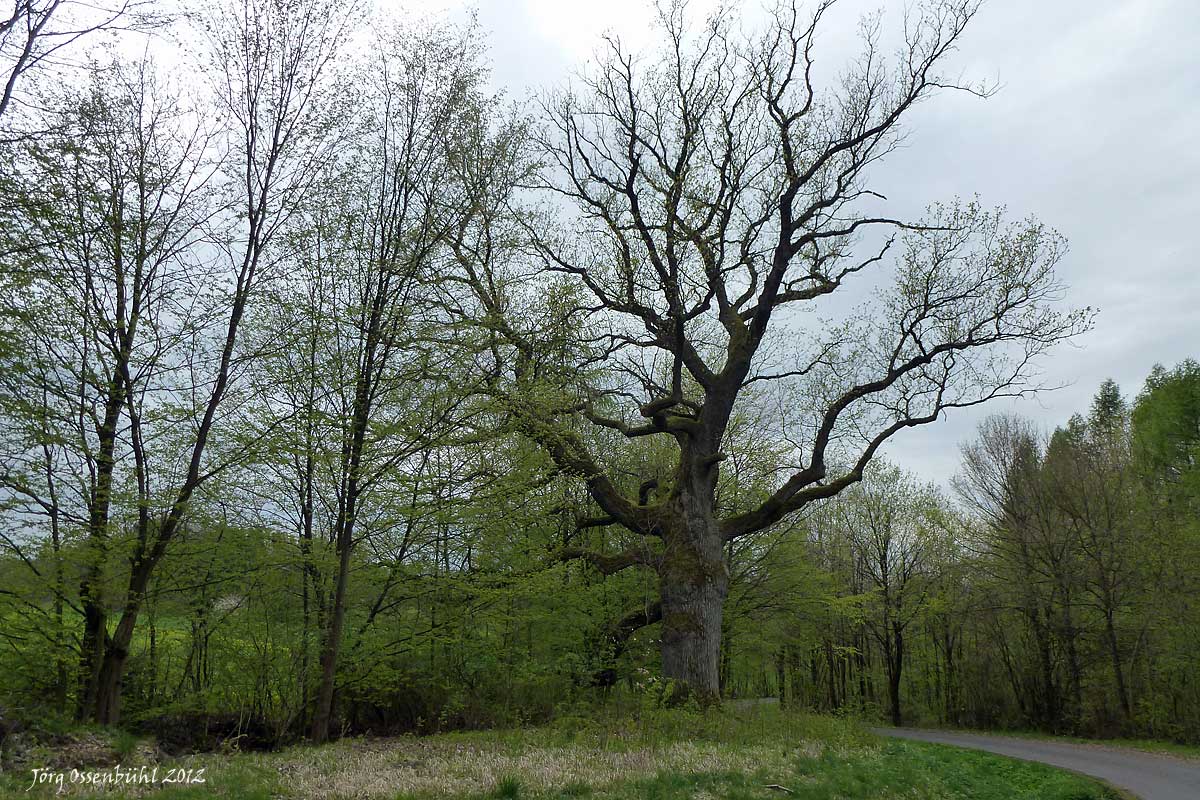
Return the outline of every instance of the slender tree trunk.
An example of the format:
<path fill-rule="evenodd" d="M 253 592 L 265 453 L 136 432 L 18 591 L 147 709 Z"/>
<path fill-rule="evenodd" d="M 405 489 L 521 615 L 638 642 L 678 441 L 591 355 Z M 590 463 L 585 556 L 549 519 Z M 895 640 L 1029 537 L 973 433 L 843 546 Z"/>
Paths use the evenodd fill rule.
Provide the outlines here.
<path fill-rule="evenodd" d="M 857 674 L 860 712 L 865 712 L 868 698 L 867 675 L 867 656 L 866 649 L 868 645 L 867 638 L 860 633 L 855 634 L 856 646 L 855 662 Z"/>
<path fill-rule="evenodd" d="M 158 663 L 157 638 L 156 623 L 153 604 L 148 604 L 149 618 L 149 682 L 148 691 L 149 701 L 152 706 L 155 704 L 157 691 Z"/>
<path fill-rule="evenodd" d="M 848 659 L 844 653 L 838 662 L 840 702 L 839 708 L 845 705 L 849 700 L 849 685 L 848 685 L 850 669 L 850 664 Z"/>
<path fill-rule="evenodd" d="M 64 611 L 62 593 L 65 589 L 62 574 L 61 561 L 56 566 L 56 589 L 58 593 L 55 600 L 54 607 L 56 631 L 55 636 L 55 669 L 56 675 L 55 698 L 55 707 L 59 713 L 64 714 L 68 712 L 67 704 L 68 688 L 68 662 L 64 651 L 65 645 L 63 632 L 64 624 Z"/>
<path fill-rule="evenodd" d="M 1072 706 L 1070 714 L 1072 729 L 1076 729 L 1079 725 L 1082 714 L 1083 705 L 1082 694 L 1082 673 L 1077 644 L 1078 633 L 1070 609 L 1069 599 L 1064 604 L 1064 622 L 1069 676 L 1068 674 L 1069 689 Z"/>
<path fill-rule="evenodd" d="M 299 678 L 301 691 L 301 705 L 299 725 L 302 730 L 306 727 L 311 687 L 310 673 L 312 630 L 312 610 L 313 596 L 317 596 L 318 606 L 322 602 L 319 597 L 319 580 L 313 552 L 314 517 L 314 490 L 313 486 L 315 469 L 313 426 L 311 421 L 313 402 L 310 397 L 310 410 L 305 442 L 306 454 L 303 469 L 300 476 L 301 489 L 299 495 L 301 516 L 300 537 L 300 547 L 302 562 L 302 624 Z M 321 616 L 318 610 L 318 622 Z"/>
<path fill-rule="evenodd" d="M 115 466 L 116 429 L 124 399 L 125 388 L 119 372 L 113 378 L 105 403 L 105 415 L 99 429 L 95 482 L 89 500 L 89 520 L 86 550 L 87 561 L 80 587 L 80 598 L 84 619 L 80 656 L 80 687 L 77 710 L 78 719 L 85 719 L 95 704 L 100 689 L 101 673 L 108 638 L 106 614 L 103 601 L 103 576 L 106 557 L 113 474 Z"/>
<path fill-rule="evenodd" d="M 809 707 L 815 710 L 821 710 L 822 702 L 820 689 L 821 683 L 819 671 L 819 648 L 814 648 L 809 649 L 809 682 L 810 690 Z"/>
<path fill-rule="evenodd" d="M 47 413 L 48 403 L 46 385 L 42 384 L 42 404 L 43 436 L 42 451 L 45 467 L 45 475 L 49 504 L 49 516 L 52 554 L 54 567 L 54 613 L 55 707 L 61 713 L 66 713 L 68 689 L 68 664 L 65 639 L 64 620 L 65 575 L 62 552 L 62 539 L 60 523 L 60 513 L 52 449 L 47 443 L 50 439 Z"/>
<path fill-rule="evenodd" d="M 791 701 L 787 691 L 787 658 L 786 647 L 780 647 L 776 654 L 775 665 L 776 669 L 777 689 L 780 708 L 785 708 L 789 707 Z"/>
<path fill-rule="evenodd" d="M 888 666 L 890 713 L 892 724 L 897 727 L 902 726 L 901 699 L 900 692 L 904 650 L 904 641 L 902 629 L 894 626 L 892 634 L 892 643 Z"/>
<path fill-rule="evenodd" d="M 824 651 L 828 673 L 828 699 L 830 710 L 836 710 L 839 706 L 838 688 L 836 680 L 837 674 L 832 641 L 826 637 L 824 644 Z"/>
<path fill-rule="evenodd" d="M 1044 714 L 1046 722 L 1050 730 L 1057 730 L 1061 719 L 1061 705 L 1059 683 L 1056 675 L 1053 650 L 1048 626 L 1042 625 L 1043 637 L 1039 642 L 1039 654 L 1045 694 L 1044 701 Z"/>
<path fill-rule="evenodd" d="M 955 654 L 955 637 L 948 627 L 945 633 L 945 683 L 944 687 L 945 693 L 945 703 L 944 720 L 952 724 L 958 724 L 958 685 L 957 668 Z"/>
<path fill-rule="evenodd" d="M 335 544 L 338 562 L 333 601 L 320 657 L 321 675 L 311 731 L 311 739 L 318 744 L 327 741 L 332 713 L 337 664 L 345 618 L 347 590 L 353 545 L 353 538 L 360 489 L 359 473 L 370 409 L 369 400 L 373 384 L 373 343 L 368 341 L 365 361 L 368 366 L 362 369 L 356 382 L 355 401 L 350 433 L 343 450 L 342 467 L 345 478 L 344 500 L 341 505 L 335 525 Z M 378 314 L 373 318 L 372 325 L 378 327 Z"/>
<path fill-rule="evenodd" d="M 347 584 L 350 564 L 351 546 L 338 537 L 339 564 L 334 593 L 334 597 L 320 659 L 321 676 L 310 736 L 314 742 L 320 743 L 328 740 L 332 715 L 337 663 L 345 617 Z"/>
<path fill-rule="evenodd" d="M 1131 707 L 1123 667 L 1121 660 L 1112 609 L 1106 609 L 1105 614 L 1106 636 L 1115 678 L 1117 686 L 1118 698 L 1125 723 L 1131 719 Z"/>
<path fill-rule="evenodd" d="M 728 682 L 732 666 L 732 652 L 730 632 L 730 625 L 728 619 L 724 617 L 722 627 L 722 638 L 720 649 L 719 692 L 722 697 L 728 693 Z"/>
<path fill-rule="evenodd" d="M 1028 615 L 1036 644 L 1038 660 L 1038 676 L 1040 684 L 1040 690 L 1033 699 L 1033 707 L 1037 716 L 1037 725 L 1043 729 L 1054 729 L 1058 716 L 1057 688 L 1054 672 L 1054 666 L 1048 627 L 1042 620 L 1042 607 L 1032 600 Z"/>
<path fill-rule="evenodd" d="M 321 671 L 310 735 L 314 743 L 322 743 L 328 740 L 333 709 L 337 664 L 344 625 L 347 592 L 353 545 L 353 536 L 359 490 L 357 477 L 367 418 L 365 399 L 368 391 L 366 381 L 361 379 L 356 394 L 356 402 L 352 433 L 343 452 L 343 473 L 346 477 L 344 496 L 335 524 L 335 545 L 338 562 L 332 607 L 329 613 L 320 658 Z"/>

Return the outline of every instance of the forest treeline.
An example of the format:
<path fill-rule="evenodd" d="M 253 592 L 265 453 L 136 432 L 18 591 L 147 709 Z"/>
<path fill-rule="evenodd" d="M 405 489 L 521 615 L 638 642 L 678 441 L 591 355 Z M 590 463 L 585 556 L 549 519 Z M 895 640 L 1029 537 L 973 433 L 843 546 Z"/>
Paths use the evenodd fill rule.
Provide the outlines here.
<path fill-rule="evenodd" d="M 1014 415 L 993 415 L 980 424 L 976 437 L 963 445 L 961 466 L 950 495 L 890 466 L 811 515 L 800 561 L 815 571 L 813 602 L 818 611 L 766 617 L 780 645 L 773 651 L 774 675 L 764 660 L 772 640 L 755 638 L 761 674 L 738 689 L 774 693 L 805 706 L 886 716 L 892 720 L 985 728 L 1010 728 L 1094 736 L 1132 735 L 1195 741 L 1197 737 L 1197 585 L 1200 416 L 1200 365 L 1189 359 L 1170 371 L 1156 366 L 1132 404 L 1112 381 L 1103 383 L 1091 406 L 1046 437 L 1030 420 Z"/>
<path fill-rule="evenodd" d="M 352 731 L 424 731 L 544 719 L 566 704 L 616 694 L 649 703 L 716 702 L 723 696 L 777 694 L 787 703 L 901 719 L 1195 739 L 1195 364 L 1155 372 L 1131 408 L 1106 384 L 1094 409 L 1044 442 L 1028 423 L 996 417 L 969 447 L 952 497 L 878 460 L 890 439 L 961 408 L 1038 391 L 1037 358 L 1090 327 L 1092 310 L 1066 308 L 1054 269 L 1066 246 L 1052 228 L 968 201 L 935 205 L 919 220 L 887 216 L 869 168 L 901 146 L 907 110 L 940 92 L 991 93 L 943 72 L 978 3 L 934 0 L 914 9 L 894 57 L 874 21 L 862 27 L 861 54 L 828 89 L 814 88 L 813 55 L 828 2 L 803 11 L 782 3 L 760 29 L 746 29 L 732 10 L 694 21 L 680 2 L 658 5 L 659 47 L 641 59 L 612 37 L 574 85 L 515 104 L 493 90 L 477 25 L 389 19 L 361 6 L 326 0 L 221 1 L 174 20 L 147 4 L 104 10 L 53 2 L 22 3 L 0 29 L 6 79 L 0 122 L 0 695 L 7 716 L 144 726 L 165 739 L 239 735 L 263 745 Z M 100 31 L 189 41 L 185 65 L 97 50 L 73 63 L 63 54 Z M 824 306 L 824 298 L 867 288 L 873 300 Z"/>

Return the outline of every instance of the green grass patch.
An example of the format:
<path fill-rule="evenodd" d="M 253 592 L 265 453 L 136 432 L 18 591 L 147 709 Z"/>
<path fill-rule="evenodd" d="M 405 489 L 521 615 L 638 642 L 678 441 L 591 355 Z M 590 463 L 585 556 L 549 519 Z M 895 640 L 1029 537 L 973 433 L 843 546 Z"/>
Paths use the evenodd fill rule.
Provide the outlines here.
<path fill-rule="evenodd" d="M 1188 758 L 1200 759 L 1200 745 L 1182 744 L 1165 740 L 1120 738 L 1099 739 L 1082 737 L 1057 735 L 1034 731 L 1006 731 L 963 729 L 954 729 L 966 732 L 987 735 L 997 735 L 1034 740 L 1090 745 L 1122 747 L 1147 752 L 1165 754 Z"/>
<path fill-rule="evenodd" d="M 293 798 L 297 800 L 352 798 L 359 800 L 426 800 L 437 797 L 464 800 L 554 800 L 561 797 L 595 800 L 741 800 L 796 797 L 814 800 L 1112 800 L 1117 797 L 1097 783 L 1053 768 L 979 752 L 923 743 L 878 738 L 853 721 L 759 708 L 715 711 L 658 710 L 629 715 L 602 710 L 563 714 L 551 725 L 535 728 L 384 739 L 350 739 L 319 748 L 299 747 L 273 754 L 211 755 L 191 758 L 185 766 L 204 769 L 205 784 L 101 793 L 72 789 L 71 796 L 143 797 L 176 800 Z M 25 798 L 55 796 L 52 786 L 26 793 L 28 775 L 3 777 L 0 795 Z"/>

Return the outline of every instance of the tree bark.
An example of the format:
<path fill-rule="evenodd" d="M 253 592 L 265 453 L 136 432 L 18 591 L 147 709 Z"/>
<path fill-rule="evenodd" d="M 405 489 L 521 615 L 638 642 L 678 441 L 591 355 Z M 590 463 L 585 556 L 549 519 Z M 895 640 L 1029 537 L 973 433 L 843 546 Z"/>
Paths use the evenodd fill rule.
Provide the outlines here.
<path fill-rule="evenodd" d="M 902 726 L 901 700 L 900 689 L 904 650 L 904 640 L 902 630 L 898 627 L 893 627 L 892 642 L 888 656 L 889 699 L 890 705 L 890 713 L 892 724 L 897 727 Z"/>
<path fill-rule="evenodd" d="M 724 601 L 728 591 L 728 575 L 719 541 L 714 548 L 703 542 L 684 541 L 671 542 L 670 548 L 680 555 L 667 559 L 660 573 L 660 588 L 663 611 L 663 629 L 661 639 L 662 666 L 665 677 L 677 682 L 684 692 L 706 705 L 720 701 L 719 670 L 719 655 Z"/>
<path fill-rule="evenodd" d="M 1057 728 L 1060 715 L 1057 682 L 1055 678 L 1055 669 L 1048 626 L 1041 620 L 1041 608 L 1035 608 L 1035 622 L 1034 626 L 1038 652 L 1043 694 L 1039 704 L 1041 709 L 1041 724 L 1052 731 Z"/>
<path fill-rule="evenodd" d="M 789 708 L 791 701 L 787 691 L 787 655 L 786 646 L 782 646 L 776 651 L 775 662 L 778 700 L 781 708 Z"/>
<path fill-rule="evenodd" d="M 1078 632 L 1071 614 L 1069 596 L 1064 602 L 1064 637 L 1066 641 L 1069 689 L 1072 705 L 1070 713 L 1070 726 L 1073 731 L 1078 728 L 1083 712 L 1082 685 L 1082 670 L 1079 657 L 1077 644 Z"/>
<path fill-rule="evenodd" d="M 830 710 L 837 710 L 840 706 L 837 682 L 837 667 L 835 660 L 832 639 L 826 638 L 823 645 L 826 664 L 828 671 L 828 701 Z"/>
<path fill-rule="evenodd" d="M 156 547 L 152 552 L 139 554 L 134 560 L 126 594 L 126 602 L 114 633 L 106 638 L 103 655 L 97 669 L 97 688 L 93 705 L 93 719 L 100 725 L 116 725 L 120 719 L 121 684 L 138 616 L 145 598 L 151 574 L 163 552 Z"/>
<path fill-rule="evenodd" d="M 120 720 L 120 685 L 128 652 L 111 642 L 105 651 L 100 671 L 94 713 L 94 718 L 97 723 L 103 725 L 116 725 Z"/>
<path fill-rule="evenodd" d="M 1131 718 L 1131 707 L 1121 659 L 1112 611 L 1107 609 L 1105 615 L 1106 635 L 1116 682 L 1119 701 L 1124 721 L 1128 722 Z"/>
<path fill-rule="evenodd" d="M 725 542 L 714 514 L 715 466 L 701 464 L 690 470 L 692 480 L 677 494 L 675 518 L 681 523 L 664 532 L 665 551 L 659 567 L 660 591 L 663 614 L 661 644 L 663 675 L 678 685 L 677 699 L 692 696 L 702 704 L 714 704 L 720 701 L 720 650 L 724 601 L 728 593 L 729 576 L 724 549 Z"/>
<path fill-rule="evenodd" d="M 95 703 L 100 689 L 101 673 L 108 636 L 107 619 L 103 599 L 103 577 L 108 545 L 108 530 L 116 447 L 116 431 L 125 391 L 121 370 L 114 372 L 105 401 L 104 420 L 98 428 L 98 448 L 95 480 L 88 502 L 89 521 L 86 549 L 88 560 L 80 588 L 80 598 L 84 619 L 80 656 L 80 689 L 76 715 L 83 721 Z"/>
<path fill-rule="evenodd" d="M 332 607 L 320 657 L 321 677 L 310 736 L 315 743 L 322 743 L 328 740 L 333 701 L 336 672 L 346 609 L 346 598 L 359 497 L 361 492 L 360 474 L 368 424 L 372 411 L 371 398 L 375 390 L 377 370 L 376 354 L 379 341 L 384 302 L 388 295 L 386 280 L 382 279 L 372 303 L 363 354 L 355 384 L 355 398 L 352 412 L 351 429 L 343 447 L 341 467 L 345 488 L 335 525 L 335 547 L 339 559 Z"/>
<path fill-rule="evenodd" d="M 854 659 L 858 688 L 859 709 L 860 713 L 865 712 L 868 698 L 867 670 L 868 662 L 866 648 L 870 645 L 867 637 L 860 632 L 856 632 L 854 636 L 855 653 Z"/>
<path fill-rule="evenodd" d="M 333 606 L 330 614 L 328 628 L 320 657 L 321 677 L 311 731 L 311 737 L 314 742 L 321 743 L 328 740 L 332 714 L 337 662 L 343 630 L 351 549 L 348 543 L 339 542 L 339 567 L 335 586 Z"/>

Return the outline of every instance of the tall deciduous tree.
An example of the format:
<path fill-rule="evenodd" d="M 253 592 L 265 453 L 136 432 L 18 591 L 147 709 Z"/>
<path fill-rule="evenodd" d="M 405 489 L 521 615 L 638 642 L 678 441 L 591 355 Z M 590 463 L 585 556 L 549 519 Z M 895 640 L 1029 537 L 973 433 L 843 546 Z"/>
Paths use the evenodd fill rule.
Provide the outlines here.
<path fill-rule="evenodd" d="M 199 214 L 180 215 L 181 198 L 191 198 L 191 178 L 208 175 L 191 164 L 208 155 L 206 146 L 197 153 L 185 148 L 178 163 L 160 164 L 159 143 L 145 133 L 145 103 L 136 95 L 119 107 L 133 120 L 128 147 L 115 147 L 113 155 L 123 171 L 106 200 L 107 251 L 99 254 L 103 268 L 118 270 L 112 289 L 98 295 L 115 309 L 101 330 L 114 360 L 104 375 L 103 413 L 96 423 L 99 444 L 88 534 L 91 557 L 80 594 L 84 617 L 79 713 L 104 724 L 118 722 L 123 678 L 134 634 L 154 572 L 186 524 L 192 497 L 205 482 L 229 465 L 228 452 L 215 459 L 208 445 L 220 427 L 219 413 L 238 380 L 238 367 L 248 355 L 239 351 L 241 323 L 260 286 L 271 243 L 328 155 L 328 72 L 350 29 L 344 9 L 316 2 L 236 5 L 211 26 L 216 87 L 235 145 L 223 160 L 235 187 L 223 203 L 215 201 Z M 166 342 L 179 345 L 169 364 L 176 400 L 185 400 L 182 414 L 170 415 L 170 435 L 155 442 L 143 430 L 146 395 L 131 370 L 130 354 L 137 351 L 135 318 L 141 297 L 122 283 L 141 280 L 148 297 L 162 288 L 145 264 L 164 269 L 170 258 L 193 264 L 205 258 L 173 230 L 182 220 L 208 232 L 205 243 L 220 253 L 202 273 L 168 272 L 169 279 L 203 296 L 194 307 L 167 310 L 148 333 L 151 350 Z M 123 414 L 129 426 L 124 448 L 130 453 L 135 481 L 136 523 L 115 628 L 109 630 L 105 599 L 98 592 L 110 529 L 107 516 L 118 424 Z M 79 244 L 86 262 L 92 256 L 88 231 Z M 145 215 L 166 216 L 162 224 Z"/>
<path fill-rule="evenodd" d="M 1029 365 L 1041 352 L 1087 327 L 1089 313 L 1054 309 L 1062 289 L 1052 272 L 1064 249 L 1060 236 L 1034 220 L 1012 223 L 974 203 L 937 206 L 920 222 L 888 216 L 868 178 L 869 168 L 898 148 L 907 111 L 942 89 L 985 92 L 955 83 L 943 69 L 978 7 L 973 0 L 937 0 L 912 11 L 898 58 L 884 58 L 876 19 L 864 23 L 862 52 L 832 89 L 818 90 L 813 71 L 816 32 L 832 4 L 823 1 L 808 18 L 783 5 L 760 34 L 742 37 L 722 13 L 697 32 L 688 27 L 682 2 L 660 6 L 661 48 L 647 63 L 610 38 L 596 68 L 581 77 L 577 90 L 549 96 L 530 154 L 520 125 L 494 125 L 484 108 L 476 136 L 460 143 L 459 187 L 466 214 L 453 246 L 457 263 L 446 305 L 479 324 L 472 342 L 490 394 L 513 426 L 539 442 L 563 470 L 582 479 L 598 511 L 580 524 L 621 526 L 636 539 L 625 552 L 580 554 L 608 572 L 639 565 L 656 571 L 662 607 L 661 655 L 665 675 L 706 701 L 718 697 L 722 610 L 729 580 L 724 548 L 856 483 L 883 443 L 904 429 L 935 422 L 945 411 L 1031 390 Z M 751 399 L 778 404 L 775 432 L 792 445 L 771 493 L 743 511 L 721 514 L 715 500 L 730 421 Z M 664 476 L 621 477 L 582 432 L 589 426 L 614 432 L 628 449 L 661 439 L 673 454 Z M 826 325 L 804 315 L 873 275 L 888 286 L 869 310 Z M 531 184 L 547 198 L 543 207 L 526 202 Z"/>
<path fill-rule="evenodd" d="M 1033 665 L 1028 669 L 1011 659 L 1006 662 L 1009 679 L 1038 724 L 1052 728 L 1061 725 L 1065 699 L 1056 665 L 1059 644 L 1065 652 L 1068 672 L 1067 689 L 1073 718 L 1078 715 L 1082 700 L 1081 658 L 1078 651 L 1080 597 L 1083 585 L 1077 535 L 1062 514 L 1054 479 L 1045 466 L 1047 452 L 1038 433 L 1026 419 L 997 414 L 981 422 L 976 439 L 962 446 L 962 472 L 955 478 L 955 488 L 970 512 L 982 523 L 977 568 L 997 582 L 991 609 L 1012 609 L 1021 616 L 1032 643 Z"/>
<path fill-rule="evenodd" d="M 883 464 L 869 480 L 850 490 L 838 506 L 845 532 L 857 556 L 857 568 L 865 578 L 864 584 L 875 596 L 866 618 L 866 626 L 882 649 L 888 682 L 889 712 L 893 725 L 902 724 L 901 681 L 906 660 L 906 638 L 910 627 L 925 611 L 932 590 L 940 512 L 937 492 L 931 487 L 918 485 L 897 468 Z"/>
<path fill-rule="evenodd" d="M 363 98 L 365 133 L 355 152 L 354 167 L 360 174 L 356 185 L 333 215 L 344 241 L 333 260 L 332 306 L 326 319 L 335 356 L 329 360 L 342 399 L 338 429 L 337 492 L 331 529 L 337 561 L 331 606 L 323 636 L 320 678 L 310 737 L 320 743 L 328 738 L 353 551 L 359 537 L 358 519 L 376 501 L 380 485 L 402 473 L 406 461 L 433 449 L 435 440 L 449 429 L 457 403 L 453 395 L 433 379 L 439 359 L 431 347 L 430 327 L 435 323 L 424 289 L 445 253 L 443 241 L 457 216 L 447 207 L 441 188 L 448 172 L 443 137 L 454 130 L 462 96 L 476 90 L 480 77 L 473 31 L 431 30 L 419 32 L 395 32 L 376 41 L 377 58 Z"/>
<path fill-rule="evenodd" d="M 1066 430 L 1058 433 L 1047 455 L 1047 472 L 1056 489 L 1055 501 L 1076 541 L 1084 568 L 1082 588 L 1087 600 L 1101 616 L 1105 649 L 1115 682 L 1116 694 L 1123 723 L 1131 721 L 1133 709 L 1126 664 L 1128 645 L 1122 641 L 1122 618 L 1136 601 L 1139 588 L 1138 574 L 1151 568 L 1161 555 L 1141 546 L 1149 535 L 1138 515 L 1140 505 L 1138 477 L 1132 465 L 1128 408 L 1115 381 L 1107 380 L 1101 385 L 1086 419 L 1074 417 Z"/>
<path fill-rule="evenodd" d="M 41 451 L 47 467 L 43 482 L 52 531 L 65 516 L 83 524 L 86 534 L 78 607 L 82 617 L 80 711 L 91 715 L 100 695 L 103 666 L 115 641 L 108 632 L 105 584 L 117 531 L 115 509 L 128 519 L 142 548 L 151 534 L 152 475 L 148 473 L 145 419 L 163 405 L 156 394 L 172 386 L 174 370 L 186 355 L 197 320 L 190 289 L 205 272 L 191 257 L 212 212 L 207 184 L 213 168 L 205 161 L 209 135 L 188 123 L 187 110 L 169 97 L 148 64 L 98 67 L 86 91 L 66 96 L 49 139 L 23 148 L 24 200 L 7 238 L 18 232 L 34 257 L 18 309 L 23 331 L 25 377 L 38 387 L 42 402 L 25 410 L 55 435 L 42 438 Z M 6 486 L 36 500 L 40 493 L 9 475 Z M 121 486 L 117 465 L 129 465 L 136 486 Z"/>

